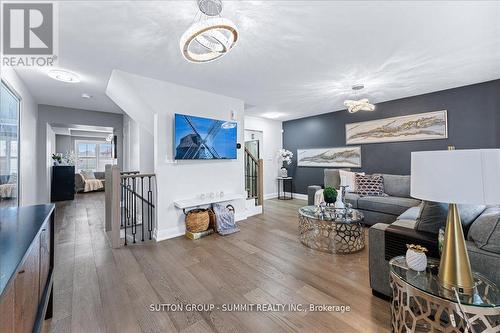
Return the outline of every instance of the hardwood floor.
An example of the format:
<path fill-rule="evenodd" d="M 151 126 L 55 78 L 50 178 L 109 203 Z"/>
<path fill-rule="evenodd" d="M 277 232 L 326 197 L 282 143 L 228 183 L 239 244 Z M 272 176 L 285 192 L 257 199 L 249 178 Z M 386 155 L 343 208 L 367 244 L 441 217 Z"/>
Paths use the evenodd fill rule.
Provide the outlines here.
<path fill-rule="evenodd" d="M 147 243 L 113 250 L 109 246 L 103 230 L 104 218 L 104 193 L 78 195 L 74 201 L 58 204 L 56 215 L 56 260 L 54 306 L 54 318 L 46 323 L 46 330 L 54 332 L 385 332 L 390 330 L 390 310 L 389 303 L 372 296 L 368 278 L 368 249 L 349 255 L 330 255 L 306 248 L 297 240 L 297 209 L 305 203 L 299 200 L 287 201 L 269 200 L 265 202 L 265 214 L 240 222 L 241 232 L 225 237 L 214 235 L 195 241 L 181 237 L 157 243 Z M 351 312 L 225 312 L 219 311 L 181 312 L 149 312 L 150 305 L 155 303 L 189 304 L 193 303 L 214 304 L 283 303 L 349 305 Z"/>

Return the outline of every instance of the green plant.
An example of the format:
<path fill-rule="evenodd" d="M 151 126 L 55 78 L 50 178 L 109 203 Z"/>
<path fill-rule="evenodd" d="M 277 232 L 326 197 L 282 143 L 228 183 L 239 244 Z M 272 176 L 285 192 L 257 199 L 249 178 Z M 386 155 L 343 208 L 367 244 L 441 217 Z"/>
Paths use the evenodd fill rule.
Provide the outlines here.
<path fill-rule="evenodd" d="M 337 194 L 338 194 L 336 189 L 332 187 L 325 187 L 324 191 L 323 192 L 324 199 L 326 203 L 335 203 L 335 202 L 337 198 Z"/>
<path fill-rule="evenodd" d="M 54 153 L 53 155 L 52 153 L 52 158 L 53 160 L 58 162 L 61 163 L 62 161 L 62 155 L 58 153 Z"/>

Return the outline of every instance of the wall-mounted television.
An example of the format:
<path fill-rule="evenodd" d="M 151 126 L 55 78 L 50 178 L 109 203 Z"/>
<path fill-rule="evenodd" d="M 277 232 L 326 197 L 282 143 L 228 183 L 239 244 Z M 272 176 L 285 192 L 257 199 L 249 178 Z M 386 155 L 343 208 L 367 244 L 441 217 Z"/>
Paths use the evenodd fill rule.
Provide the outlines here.
<path fill-rule="evenodd" d="M 180 114 L 175 114 L 175 160 L 213 159 L 237 159 L 237 123 L 232 121 L 226 121 Z"/>

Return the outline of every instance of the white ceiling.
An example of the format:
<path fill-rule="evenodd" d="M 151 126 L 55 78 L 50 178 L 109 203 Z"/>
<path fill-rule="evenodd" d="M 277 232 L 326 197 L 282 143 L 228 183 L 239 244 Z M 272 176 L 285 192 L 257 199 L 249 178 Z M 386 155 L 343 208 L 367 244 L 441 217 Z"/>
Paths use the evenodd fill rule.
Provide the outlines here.
<path fill-rule="evenodd" d="M 251 115 L 278 114 L 282 120 L 340 110 L 344 99 L 353 97 L 350 88 L 353 83 L 366 84 L 362 94 L 375 103 L 500 78 L 500 1 L 469 1 L 225 1 L 223 15 L 233 20 L 239 28 L 241 38 L 233 51 L 219 61 L 203 64 L 187 63 L 179 52 L 179 38 L 194 18 L 197 8 L 194 1 L 70 1 L 60 3 L 59 66 L 79 73 L 83 80 L 77 84 L 61 83 L 48 78 L 43 71 L 23 69 L 17 71 L 40 103 L 113 112 L 121 110 L 103 94 L 112 69 L 118 69 L 242 99 L 250 106 L 247 111 Z M 89 100 L 80 98 L 82 93 L 88 93 L 94 97 Z"/>

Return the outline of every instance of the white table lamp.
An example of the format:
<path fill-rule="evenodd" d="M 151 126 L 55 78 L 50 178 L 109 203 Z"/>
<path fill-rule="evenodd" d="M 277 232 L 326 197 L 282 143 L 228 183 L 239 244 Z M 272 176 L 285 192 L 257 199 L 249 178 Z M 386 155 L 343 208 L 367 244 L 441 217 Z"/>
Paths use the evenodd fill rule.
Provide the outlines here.
<path fill-rule="evenodd" d="M 500 204 L 500 149 L 477 149 L 473 150 L 460 150 L 411 152 L 411 196 L 419 199 L 450 204 L 447 218 L 444 243 L 439 270 L 439 278 L 441 285 L 447 289 L 453 289 L 466 294 L 471 294 L 474 284 L 460 219 L 456 204 L 482 204 L 489 205 Z"/>

